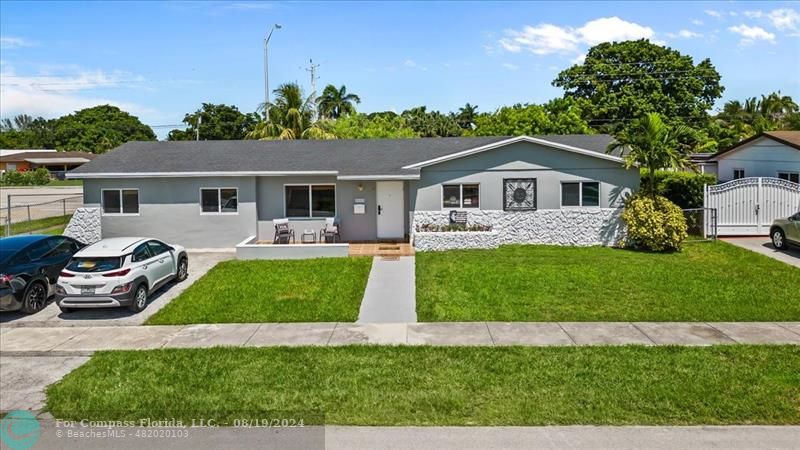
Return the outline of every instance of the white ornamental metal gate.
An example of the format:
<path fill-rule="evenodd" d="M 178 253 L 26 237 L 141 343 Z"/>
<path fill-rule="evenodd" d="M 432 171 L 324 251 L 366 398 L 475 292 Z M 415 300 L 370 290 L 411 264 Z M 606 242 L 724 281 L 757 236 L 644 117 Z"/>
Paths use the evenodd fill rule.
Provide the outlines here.
<path fill-rule="evenodd" d="M 722 236 L 729 235 L 767 235 L 774 218 L 786 218 L 800 211 L 800 184 L 777 178 L 759 177 L 740 179 L 717 185 L 706 185 L 704 207 L 716 209 L 717 227 L 717 235 Z M 706 218 L 706 230 L 708 234 L 713 234 L 713 224 Z"/>

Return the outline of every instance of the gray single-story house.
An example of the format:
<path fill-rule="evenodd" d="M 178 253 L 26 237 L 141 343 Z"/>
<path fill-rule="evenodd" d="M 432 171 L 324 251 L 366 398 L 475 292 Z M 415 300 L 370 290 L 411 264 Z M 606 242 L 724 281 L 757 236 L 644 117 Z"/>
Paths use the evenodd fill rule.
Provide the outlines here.
<path fill-rule="evenodd" d="M 129 142 L 68 173 L 69 178 L 84 179 L 84 206 L 101 208 L 102 236 L 151 236 L 191 248 L 232 247 L 250 236 L 259 241 L 272 241 L 274 233 L 273 219 L 288 218 L 298 238 L 304 230 L 320 230 L 328 217 L 336 217 L 343 242 L 413 239 L 421 224 L 446 222 L 451 211 L 466 211 L 470 222 L 492 224 L 503 242 L 559 243 L 582 245 L 611 242 L 616 236 L 618 212 L 624 197 L 639 186 L 639 169 L 624 169 L 622 155 L 605 153 L 612 138 L 607 135 L 550 135 L 546 136 L 341 140 Z"/>

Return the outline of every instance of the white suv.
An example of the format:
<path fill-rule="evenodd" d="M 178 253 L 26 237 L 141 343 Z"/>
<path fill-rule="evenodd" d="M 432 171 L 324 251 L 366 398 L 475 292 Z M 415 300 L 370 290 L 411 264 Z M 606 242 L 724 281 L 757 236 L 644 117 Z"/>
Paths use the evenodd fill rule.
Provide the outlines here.
<path fill-rule="evenodd" d="M 56 288 L 56 303 L 65 314 L 75 308 L 89 308 L 125 306 L 136 313 L 145 308 L 149 294 L 173 279 L 183 281 L 188 275 L 188 257 L 184 248 L 176 245 L 168 245 L 158 240 L 146 238 L 112 238 L 102 240 L 84 248 L 75 254 L 60 274 Z"/>

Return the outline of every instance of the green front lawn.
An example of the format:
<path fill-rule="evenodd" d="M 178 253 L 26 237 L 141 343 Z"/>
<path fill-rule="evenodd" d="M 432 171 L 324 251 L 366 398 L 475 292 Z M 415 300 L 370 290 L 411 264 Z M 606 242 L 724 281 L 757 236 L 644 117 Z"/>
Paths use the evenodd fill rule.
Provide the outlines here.
<path fill-rule="evenodd" d="M 130 420 L 145 418 L 213 419 L 223 421 L 241 417 L 262 418 L 273 410 L 306 417 L 308 422 L 319 423 L 321 413 L 327 424 L 356 425 L 567 425 L 575 424 L 630 425 L 800 424 L 800 347 L 796 346 L 736 346 L 694 347 L 396 347 L 356 346 L 333 348 L 310 347 L 179 349 L 130 352 L 101 352 L 47 390 L 47 407 L 57 419 Z"/>
<path fill-rule="evenodd" d="M 310 322 L 341 321 L 352 322 L 356 320 L 371 266 L 372 258 L 321 258 L 304 260 L 242 261 L 227 261 L 219 264 L 148 320 L 147 324 L 238 323 L 275 322 Z"/>
<path fill-rule="evenodd" d="M 657 254 L 602 247 L 505 246 L 495 250 L 478 250 L 420 253 L 416 254 L 417 312 L 420 321 L 749 321 L 800 321 L 800 302 L 796 302 L 800 276 L 800 270 L 762 255 L 721 242 L 688 244 L 681 253 Z"/>

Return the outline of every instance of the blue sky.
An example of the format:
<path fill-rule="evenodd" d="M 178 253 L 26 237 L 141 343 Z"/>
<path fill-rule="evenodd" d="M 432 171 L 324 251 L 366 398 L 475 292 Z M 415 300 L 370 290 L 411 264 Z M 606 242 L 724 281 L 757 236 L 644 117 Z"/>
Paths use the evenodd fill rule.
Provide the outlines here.
<path fill-rule="evenodd" d="M 207 102 L 234 104 L 244 111 L 253 111 L 263 99 L 262 40 L 272 23 L 282 24 L 270 43 L 270 85 L 296 80 L 309 90 L 308 59 L 320 65 L 318 85 L 343 84 L 362 97 L 361 112 L 405 109 L 420 104 L 448 112 L 470 101 L 483 111 L 518 102 L 543 102 L 562 94 L 549 84 L 558 72 L 575 62 L 593 43 L 647 37 L 700 60 L 709 57 L 721 73 L 725 100 L 758 95 L 776 90 L 800 99 L 800 7 L 797 2 L 385 2 L 239 2 L 110 2 L 104 3 L 3 1 L 0 5 L 0 117 L 21 113 L 54 117 L 98 103 L 113 103 L 133 113 L 152 126 L 179 124 L 184 114 Z M 171 128 L 159 127 L 156 131 L 162 138 Z"/>

